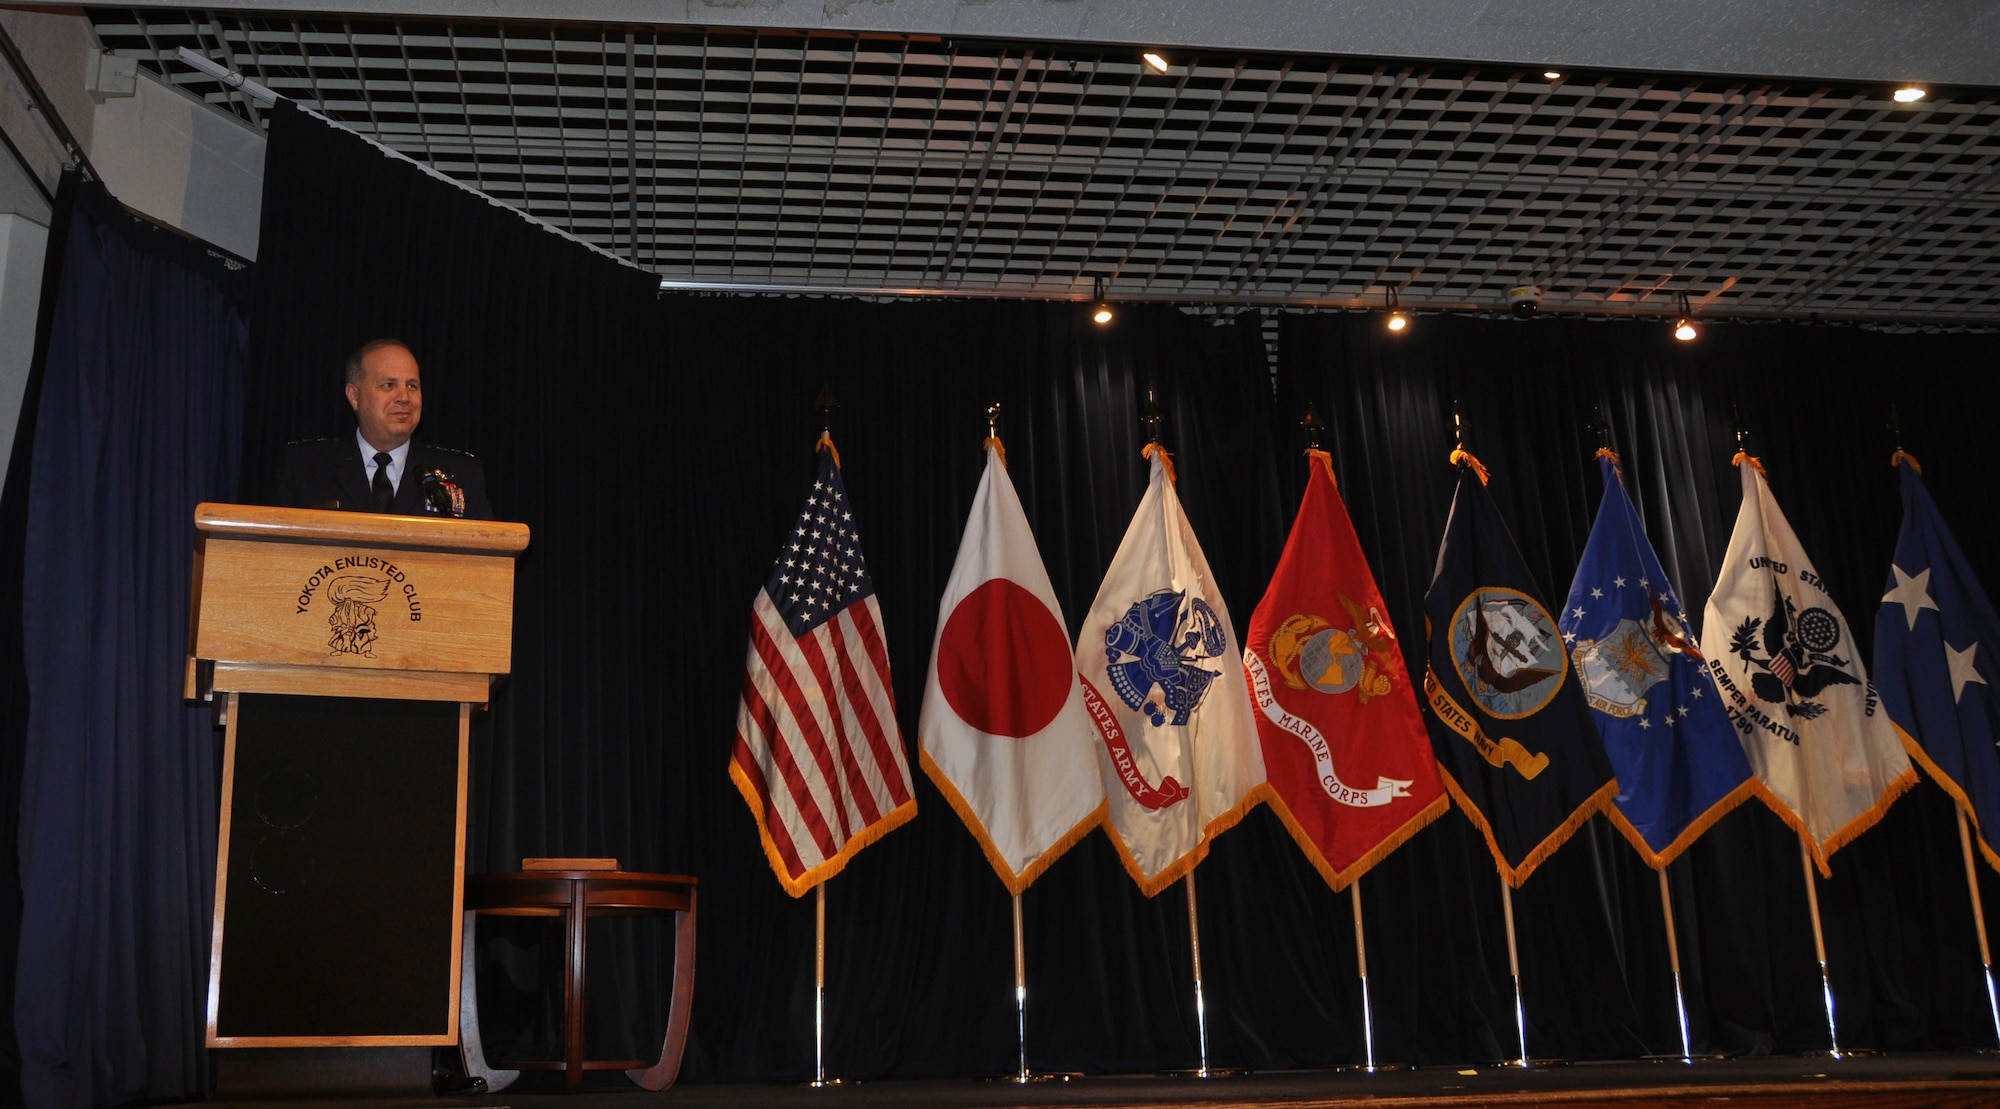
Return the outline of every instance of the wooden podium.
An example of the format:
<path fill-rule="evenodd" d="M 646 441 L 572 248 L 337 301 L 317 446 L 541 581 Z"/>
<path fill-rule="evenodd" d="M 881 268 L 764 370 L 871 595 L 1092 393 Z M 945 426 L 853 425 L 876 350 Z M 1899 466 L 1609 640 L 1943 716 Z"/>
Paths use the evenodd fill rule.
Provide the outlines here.
<path fill-rule="evenodd" d="M 458 1036 L 469 720 L 511 665 L 514 560 L 528 543 L 529 529 L 519 524 L 204 503 L 195 509 L 196 547 L 186 695 L 215 701 L 226 730 L 207 1017 L 207 1043 L 213 1047 L 419 1046 L 452 1044 Z"/>

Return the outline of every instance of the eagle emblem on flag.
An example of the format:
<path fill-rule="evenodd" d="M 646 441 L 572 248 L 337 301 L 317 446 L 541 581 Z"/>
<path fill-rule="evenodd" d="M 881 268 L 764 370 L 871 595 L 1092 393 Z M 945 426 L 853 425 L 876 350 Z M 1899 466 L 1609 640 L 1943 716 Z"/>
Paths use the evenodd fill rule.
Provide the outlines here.
<path fill-rule="evenodd" d="M 1800 613 L 1791 597 L 1779 592 L 1769 618 L 1745 617 L 1732 634 L 1730 649 L 1748 668 L 1759 668 L 1750 674 L 1751 691 L 1762 701 L 1784 705 L 1789 715 L 1812 720 L 1826 711 L 1826 706 L 1816 701 L 1820 693 L 1834 685 L 1859 684 L 1858 679 L 1846 672 L 1853 662 L 1832 653 L 1841 641 L 1840 621 L 1825 608 L 1811 607 Z"/>

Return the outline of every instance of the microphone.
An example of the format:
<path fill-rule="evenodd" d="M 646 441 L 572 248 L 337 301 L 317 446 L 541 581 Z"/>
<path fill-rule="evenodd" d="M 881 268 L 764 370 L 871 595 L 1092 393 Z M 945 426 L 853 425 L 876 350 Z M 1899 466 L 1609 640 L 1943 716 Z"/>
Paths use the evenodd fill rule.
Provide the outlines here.
<path fill-rule="evenodd" d="M 449 517 L 457 516 L 455 494 L 440 471 L 434 470 L 425 474 L 422 479 L 422 488 L 425 500 L 432 511 L 437 514 Z"/>

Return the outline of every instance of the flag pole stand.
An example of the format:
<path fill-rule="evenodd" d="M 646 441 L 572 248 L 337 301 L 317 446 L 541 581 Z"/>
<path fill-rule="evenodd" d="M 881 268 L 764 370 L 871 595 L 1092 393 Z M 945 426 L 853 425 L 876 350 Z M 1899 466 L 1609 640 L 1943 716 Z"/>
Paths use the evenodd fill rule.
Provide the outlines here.
<path fill-rule="evenodd" d="M 827 1078 L 824 1064 L 823 1045 L 824 1018 L 826 925 L 826 888 L 824 881 L 815 887 L 815 918 L 816 922 L 815 943 L 814 1023 L 815 1057 L 814 1078 L 807 1084 L 814 1089 L 843 1085 L 843 1080 Z"/>
<path fill-rule="evenodd" d="M 1014 894 L 1012 898 L 1013 950 L 1015 977 L 1015 996 L 1017 1015 L 1018 1070 L 1015 1074 L 1002 1077 L 1000 1081 L 1022 1084 L 1046 1081 L 1068 1081 L 1074 1074 L 1030 1071 L 1026 1059 L 1025 1028 L 1025 974 L 1024 935 L 1021 894 Z"/>
<path fill-rule="evenodd" d="M 1676 1008 L 1682 1051 L 1679 1055 L 1668 1054 L 1650 1055 L 1643 1057 L 1653 1061 L 1677 1061 L 1691 1066 L 1697 1057 L 1692 1054 L 1688 1020 L 1685 1005 L 1676 928 L 1666 867 L 1657 868 L 1663 918 L 1671 968 L 1674 980 Z M 1698 1057 L 1704 1059 L 1720 1059 L 1722 1055 L 1710 1053 Z"/>
<path fill-rule="evenodd" d="M 1996 1030 L 1996 1040 L 2000 1040 L 2000 995 L 1996 992 L 1989 947 L 1966 813 L 1963 807 L 1954 805 L 1979 953 L 1985 977 L 1986 991 Z"/>
<path fill-rule="evenodd" d="M 1378 1064 L 1375 1059 L 1373 1044 L 1372 1011 L 1365 943 L 1365 935 L 1359 877 L 1349 885 L 1354 921 L 1354 929 L 1364 1026 L 1365 1063 L 1359 1067 L 1346 1067 L 1341 1069 L 1373 1074 L 1396 1070 L 1408 1069 L 1402 1064 Z"/>
<path fill-rule="evenodd" d="M 1514 989 L 1517 1032 L 1520 1048 L 1519 1058 L 1504 1065 L 1528 1068 L 1530 1064 L 1525 1036 L 1525 1014 L 1518 957 L 1517 941 L 1510 886 L 1502 876 L 1503 911 L 1510 971 Z"/>
<path fill-rule="evenodd" d="M 1208 1048 L 1200 941 L 1194 873 L 1191 869 L 1185 877 L 1191 945 L 1193 978 L 1199 1049 L 1199 1067 L 1190 1071 L 1173 1071 L 1168 1073 L 1182 1077 L 1204 1078 L 1223 1077 L 1237 1074 L 1236 1070 L 1212 1068 L 1208 1065 Z"/>
<path fill-rule="evenodd" d="M 1862 1053 L 1855 1051 L 1843 1051 L 1838 1043 L 1834 1009 L 1821 917 L 1811 857 L 1803 837 L 1800 842 L 1802 871 L 1808 898 L 1808 903 L 1823 991 L 1831 1048 L 1825 1054 L 1834 1059 L 1844 1059 L 1854 1057 Z"/>

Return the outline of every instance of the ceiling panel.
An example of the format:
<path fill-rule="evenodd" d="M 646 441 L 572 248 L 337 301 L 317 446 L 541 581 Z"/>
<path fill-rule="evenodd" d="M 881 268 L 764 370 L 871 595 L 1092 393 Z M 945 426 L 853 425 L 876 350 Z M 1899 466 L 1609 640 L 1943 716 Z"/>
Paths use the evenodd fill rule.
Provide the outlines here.
<path fill-rule="evenodd" d="M 103 44 L 221 108 L 259 122 L 261 106 L 172 58 L 184 45 L 394 149 L 676 283 L 871 292 L 915 289 L 965 295 L 1084 296 L 1100 276 L 1115 295 L 1223 304 L 1379 305 L 1392 287 L 1406 306 L 1495 308 L 1513 283 L 1540 284 L 1552 310 L 1669 312 L 1684 291 L 1709 315 L 2000 322 L 2000 109 L 1993 90 L 1956 88 L 1912 107 L 1890 102 L 1887 88 L 1637 73 L 1542 73 L 1319 56 L 1193 56 L 1156 75 L 1125 50 L 832 33 L 521 22 L 434 22 L 146 9 L 92 9 Z"/>

